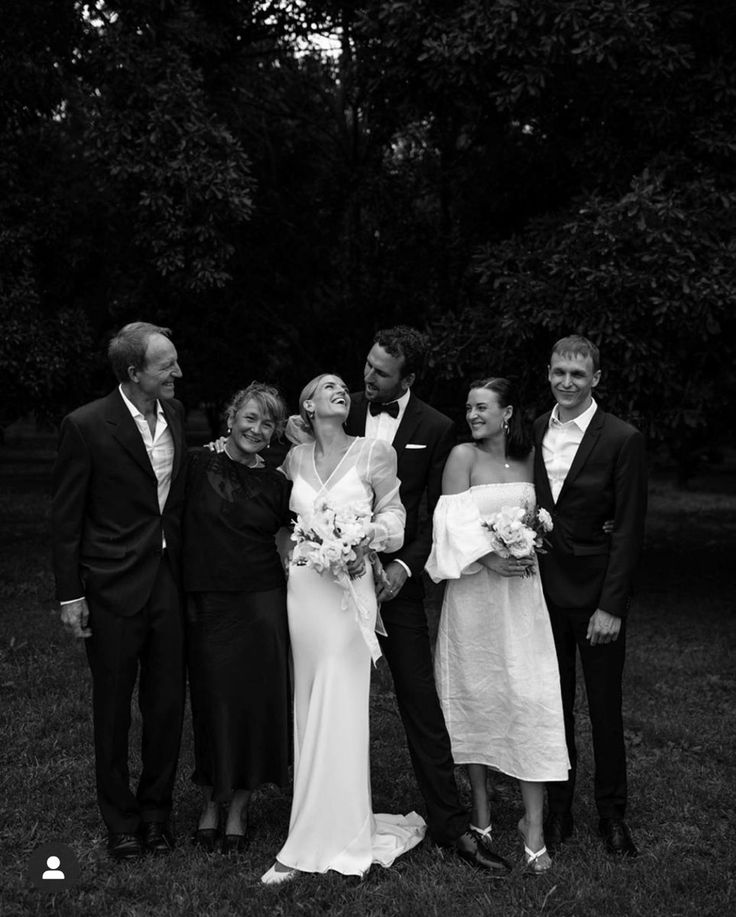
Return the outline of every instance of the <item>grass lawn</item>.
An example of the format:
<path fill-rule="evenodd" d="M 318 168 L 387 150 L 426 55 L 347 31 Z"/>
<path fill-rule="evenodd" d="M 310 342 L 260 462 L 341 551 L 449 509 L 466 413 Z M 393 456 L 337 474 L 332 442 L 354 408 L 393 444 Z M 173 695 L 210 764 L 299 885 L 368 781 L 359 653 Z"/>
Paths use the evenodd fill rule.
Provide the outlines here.
<path fill-rule="evenodd" d="M 589 734 L 582 693 L 579 722 L 581 756 L 575 839 L 558 854 L 550 874 L 531 878 L 520 869 L 521 847 L 514 830 L 522 808 L 516 783 L 498 775 L 494 813 L 497 847 L 518 866 L 508 881 L 493 882 L 427 841 L 386 870 L 376 866 L 362 883 L 334 875 L 307 877 L 276 890 L 260 886 L 259 879 L 283 841 L 288 826 L 289 795 L 269 788 L 253 796 L 251 848 L 238 860 L 195 851 L 187 839 L 197 819 L 198 793 L 189 780 L 192 756 L 190 727 L 186 724 L 175 803 L 175 824 L 180 844 L 169 858 L 116 865 L 105 856 L 105 833 L 95 804 L 92 753 L 90 680 L 83 648 L 66 638 L 57 619 L 49 557 L 49 453 L 5 447 L 0 448 L 0 781 L 0 914 L 7 917 L 25 914 L 190 915 L 421 915 L 520 917 L 526 915 L 682 917 L 736 914 L 735 693 L 736 492 L 731 477 L 697 479 L 691 492 L 679 494 L 663 483 L 653 483 L 640 594 L 630 621 L 625 694 L 630 784 L 629 822 L 642 854 L 636 861 L 611 861 L 598 842 L 592 797 Z M 372 701 L 372 763 L 375 810 L 423 813 L 386 669 L 381 667 L 374 679 Z M 51 840 L 66 842 L 81 860 L 81 880 L 75 888 L 59 892 L 37 890 L 28 879 L 29 856 L 36 847 Z M 427 609 L 435 628 L 441 592 L 434 589 Z"/>

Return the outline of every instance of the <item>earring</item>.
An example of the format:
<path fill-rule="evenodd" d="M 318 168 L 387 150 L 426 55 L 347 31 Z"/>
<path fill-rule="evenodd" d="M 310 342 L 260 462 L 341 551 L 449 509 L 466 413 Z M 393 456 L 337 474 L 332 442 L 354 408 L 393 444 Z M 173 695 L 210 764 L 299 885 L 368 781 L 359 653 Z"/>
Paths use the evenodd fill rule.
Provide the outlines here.
<path fill-rule="evenodd" d="M 503 428 L 504 434 L 508 437 L 510 429 L 509 424 L 507 420 L 503 420 Z"/>
<path fill-rule="evenodd" d="M 231 433 L 231 428 L 229 425 L 227 428 L 227 435 L 230 435 Z"/>

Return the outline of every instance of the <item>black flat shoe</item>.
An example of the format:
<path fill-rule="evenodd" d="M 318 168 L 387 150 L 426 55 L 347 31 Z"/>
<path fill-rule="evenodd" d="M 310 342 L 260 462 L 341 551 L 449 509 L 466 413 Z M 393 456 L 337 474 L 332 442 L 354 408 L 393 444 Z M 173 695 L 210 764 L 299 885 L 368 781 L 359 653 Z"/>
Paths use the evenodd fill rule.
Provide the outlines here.
<path fill-rule="evenodd" d="M 194 845 L 204 850 L 205 852 L 212 853 L 216 852 L 219 846 L 219 830 L 215 828 L 202 829 L 198 828 L 193 832 L 192 839 Z"/>
<path fill-rule="evenodd" d="M 544 823 L 543 829 L 545 844 L 549 849 L 553 850 L 561 845 L 573 835 L 573 819 L 571 813 L 560 813 L 550 812 Z"/>
<path fill-rule="evenodd" d="M 225 854 L 235 854 L 243 852 L 248 847 L 249 841 L 247 834 L 227 834 L 223 836 L 222 852 Z"/>
<path fill-rule="evenodd" d="M 459 857 L 474 867 L 485 870 L 491 876 L 501 878 L 506 877 L 511 870 L 510 864 L 490 847 L 490 842 L 486 839 L 481 841 L 474 831 L 467 829 L 454 843 L 454 848 Z"/>
<path fill-rule="evenodd" d="M 121 833 L 111 833 L 108 834 L 108 852 L 113 859 L 120 861 L 131 860 L 141 858 L 143 851 L 139 838 L 135 834 Z"/>
<path fill-rule="evenodd" d="M 603 837 L 606 849 L 611 854 L 633 858 L 638 856 L 638 851 L 634 843 L 627 825 L 623 819 L 609 818 L 601 818 L 599 822 L 599 833 Z"/>
<path fill-rule="evenodd" d="M 165 822 L 144 822 L 141 828 L 140 834 L 143 847 L 147 852 L 157 855 L 168 854 L 173 850 L 175 845 L 172 833 Z"/>

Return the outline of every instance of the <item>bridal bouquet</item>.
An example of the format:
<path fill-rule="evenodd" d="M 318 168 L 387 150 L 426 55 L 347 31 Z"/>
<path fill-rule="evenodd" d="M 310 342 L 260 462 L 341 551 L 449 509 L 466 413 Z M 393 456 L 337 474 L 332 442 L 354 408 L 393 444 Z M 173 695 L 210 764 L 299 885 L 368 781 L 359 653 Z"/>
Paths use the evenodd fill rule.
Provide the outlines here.
<path fill-rule="evenodd" d="M 363 506 L 351 505 L 335 508 L 323 500 L 316 503 L 312 514 L 306 519 L 300 514 L 297 518 L 291 538 L 296 543 L 291 561 L 298 566 L 308 565 L 320 573 L 327 571 L 337 579 L 347 575 L 347 564 L 356 558 L 355 547 L 367 536 L 372 513 Z"/>
<path fill-rule="evenodd" d="M 307 518 L 298 515 L 291 538 L 295 543 L 291 562 L 297 566 L 310 566 L 319 573 L 328 572 L 343 590 L 342 609 L 347 610 L 352 607 L 356 615 L 358 625 L 369 649 L 374 663 L 380 658 L 381 652 L 375 633 L 385 636 L 386 632 L 375 605 L 366 604 L 355 588 L 347 567 L 349 562 L 356 559 L 355 548 L 370 534 L 371 512 L 365 505 L 351 504 L 337 508 L 323 500 L 316 503 L 312 514 Z M 375 552 L 370 551 L 366 560 L 373 566 L 374 579 L 386 575 Z"/>
<path fill-rule="evenodd" d="M 536 553 L 546 553 L 543 546 L 548 543 L 545 535 L 553 530 L 553 521 L 548 511 L 540 507 L 536 513 L 525 506 L 505 507 L 481 524 L 490 532 L 491 550 L 504 558 L 512 557 L 521 558 L 531 557 Z M 533 575 L 534 569 L 530 566 L 524 575 Z"/>

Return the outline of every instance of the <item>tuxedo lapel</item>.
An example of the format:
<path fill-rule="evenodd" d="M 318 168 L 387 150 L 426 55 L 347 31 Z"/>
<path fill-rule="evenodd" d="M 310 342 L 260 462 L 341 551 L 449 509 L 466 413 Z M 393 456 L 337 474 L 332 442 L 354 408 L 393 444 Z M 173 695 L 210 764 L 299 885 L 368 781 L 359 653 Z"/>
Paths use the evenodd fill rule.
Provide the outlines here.
<path fill-rule="evenodd" d="M 551 487 L 543 453 L 543 439 L 548 428 L 551 412 L 547 412 L 537 422 L 534 429 L 535 433 L 534 441 L 535 451 L 534 461 L 535 467 L 535 487 L 537 491 L 537 501 L 543 505 L 552 505 L 553 503 Z"/>
<path fill-rule="evenodd" d="M 392 444 L 397 454 L 409 443 L 421 420 L 422 413 L 419 400 L 411 393 L 406 408 L 393 440 Z"/>
<path fill-rule="evenodd" d="M 571 485 L 585 464 L 602 431 L 605 413 L 598 407 L 579 445 L 558 497 L 558 503 L 563 499 L 567 488 Z"/>
<path fill-rule="evenodd" d="M 165 402 L 161 402 L 167 424 L 171 432 L 174 445 L 174 460 L 172 472 L 172 480 L 176 478 L 182 465 L 183 457 L 186 450 L 185 443 L 183 425 L 179 415 L 169 403 Z"/>
<path fill-rule="evenodd" d="M 147 474 L 155 480 L 155 475 L 139 430 L 129 410 L 123 401 L 119 391 L 115 390 L 108 396 L 105 413 L 105 420 L 112 435 L 123 449 L 136 461 Z"/>

